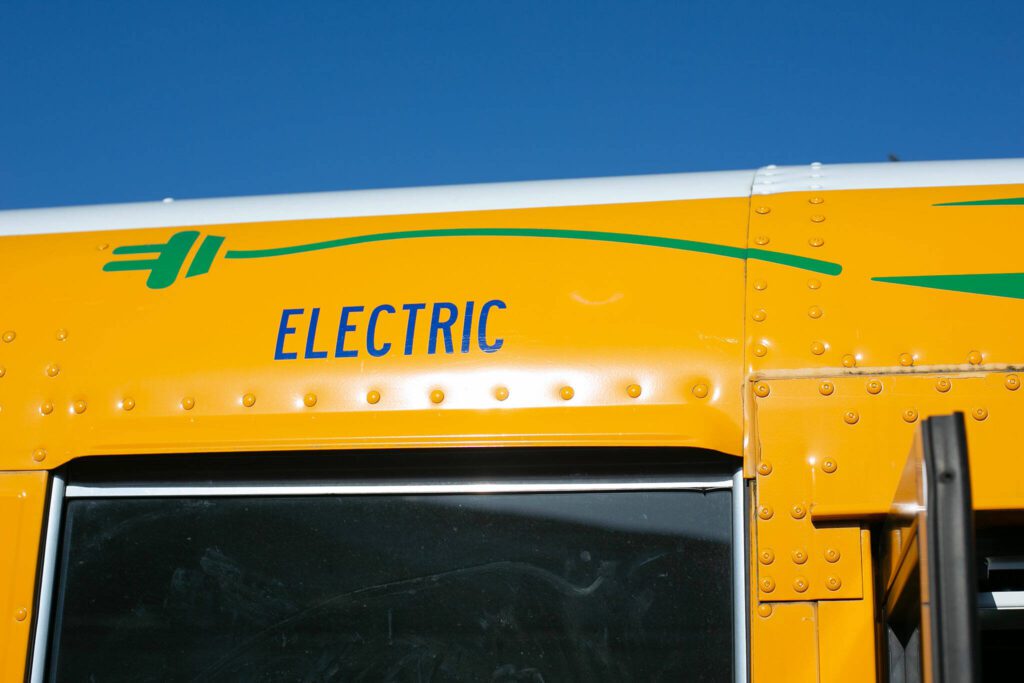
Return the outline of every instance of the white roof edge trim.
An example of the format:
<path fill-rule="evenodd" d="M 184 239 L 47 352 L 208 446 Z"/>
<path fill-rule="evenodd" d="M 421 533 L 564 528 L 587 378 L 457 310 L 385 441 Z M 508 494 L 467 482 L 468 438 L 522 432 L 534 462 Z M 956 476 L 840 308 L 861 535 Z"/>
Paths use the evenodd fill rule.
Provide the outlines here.
<path fill-rule="evenodd" d="M 753 196 L 778 194 L 788 192 L 935 187 L 1024 184 L 1024 159 L 993 159 L 987 160 L 896 162 L 853 164 L 828 164 L 814 163 L 802 166 L 769 166 L 760 168 L 756 173 L 752 192 Z"/>
<path fill-rule="evenodd" d="M 189 226 L 327 218 L 340 218 L 528 208 L 591 205 L 749 196 L 754 170 L 686 173 L 442 186 L 168 201 L 0 211 L 0 236 L 145 228 Z"/>

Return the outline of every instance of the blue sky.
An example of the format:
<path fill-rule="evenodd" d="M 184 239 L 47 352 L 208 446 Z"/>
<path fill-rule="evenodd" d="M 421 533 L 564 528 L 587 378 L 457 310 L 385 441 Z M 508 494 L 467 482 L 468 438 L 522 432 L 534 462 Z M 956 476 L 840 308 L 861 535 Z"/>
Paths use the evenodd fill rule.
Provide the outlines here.
<path fill-rule="evenodd" d="M 260 2 L 23 2 L 0 1 L 0 208 L 417 185 L 745 168 L 774 163 L 881 161 L 893 152 L 906 160 L 1024 156 L 1024 2 L 724 2 L 511 2 Z"/>

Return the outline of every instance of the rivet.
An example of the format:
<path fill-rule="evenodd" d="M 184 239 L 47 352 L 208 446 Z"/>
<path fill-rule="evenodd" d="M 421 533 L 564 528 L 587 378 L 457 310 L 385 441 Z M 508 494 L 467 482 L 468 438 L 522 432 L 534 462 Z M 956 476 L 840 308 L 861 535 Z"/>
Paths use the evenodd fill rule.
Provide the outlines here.
<path fill-rule="evenodd" d="M 774 551 L 769 548 L 765 548 L 760 551 L 759 556 L 759 560 L 762 564 L 766 565 L 770 565 L 774 561 L 775 557 Z"/>
<path fill-rule="evenodd" d="M 46 449 L 39 448 L 34 450 L 32 456 L 33 460 L 37 462 L 41 462 L 46 459 L 47 454 Z"/>
<path fill-rule="evenodd" d="M 102 244 L 97 245 L 97 250 L 103 251 L 109 248 L 109 244 L 105 243 L 100 243 Z"/>
<path fill-rule="evenodd" d="M 81 414 L 85 412 L 87 408 L 87 403 L 83 400 L 78 400 L 73 403 L 73 409 L 76 414 Z"/>
<path fill-rule="evenodd" d="M 840 577 L 836 576 L 829 576 L 826 580 L 826 587 L 831 591 L 836 591 L 841 587 L 842 583 Z"/>
<path fill-rule="evenodd" d="M 825 344 L 819 341 L 815 341 L 811 343 L 810 348 L 812 354 L 817 355 L 821 355 L 825 352 L 826 348 Z"/>
<path fill-rule="evenodd" d="M 194 398 L 190 397 L 186 397 L 181 400 L 181 405 L 184 410 L 190 410 L 194 408 L 195 402 Z"/>
<path fill-rule="evenodd" d="M 851 368 L 856 366 L 857 360 L 855 356 L 851 354 L 845 354 L 842 358 L 841 362 L 844 367 Z"/>
<path fill-rule="evenodd" d="M 936 387 L 937 391 L 944 393 L 949 391 L 951 387 L 951 380 L 947 378 L 941 378 L 936 381 Z"/>
<path fill-rule="evenodd" d="M 770 238 L 765 235 L 760 235 L 755 238 L 755 244 L 763 246 L 766 245 L 770 242 Z"/>
<path fill-rule="evenodd" d="M 793 583 L 793 587 L 796 592 L 801 593 L 805 592 L 808 588 L 808 584 L 805 578 L 801 577 L 797 577 Z"/>
<path fill-rule="evenodd" d="M 49 401 L 45 401 L 45 402 L 41 404 L 40 409 L 41 414 L 48 415 L 52 413 L 54 409 L 53 403 Z"/>
<path fill-rule="evenodd" d="M 752 319 L 756 322 L 762 322 L 766 320 L 766 311 L 763 309 L 758 309 L 751 315 Z"/>
<path fill-rule="evenodd" d="M 822 247 L 824 244 L 823 238 L 819 237 L 813 237 L 808 240 L 809 245 L 814 248 Z"/>
<path fill-rule="evenodd" d="M 130 397 L 126 397 L 121 401 L 121 406 L 124 411 L 129 411 L 133 410 L 136 404 L 134 399 Z"/>
<path fill-rule="evenodd" d="M 509 396 L 509 390 L 505 387 L 498 387 L 494 392 L 495 398 L 499 401 L 505 401 Z M 639 397 L 639 391 L 637 395 Z"/>
<path fill-rule="evenodd" d="M 791 509 L 791 516 L 795 519 L 803 519 L 806 515 L 806 507 L 801 504 L 796 504 Z"/>
<path fill-rule="evenodd" d="M 304 395 L 303 399 L 303 403 L 305 406 L 310 408 L 315 406 L 317 404 L 318 398 L 315 393 L 310 392 Z"/>
<path fill-rule="evenodd" d="M 757 608 L 757 611 L 760 617 L 767 618 L 771 616 L 773 612 L 773 609 L 771 603 L 760 603 Z"/>
<path fill-rule="evenodd" d="M 918 417 L 918 413 L 915 409 L 911 408 L 903 411 L 903 420 L 909 423 L 913 423 L 917 421 Z"/>
<path fill-rule="evenodd" d="M 912 355 L 908 353 L 903 353 L 899 355 L 898 361 L 900 366 L 907 367 L 913 366 L 914 362 L 914 359 Z"/>
<path fill-rule="evenodd" d="M 808 316 L 813 319 L 820 319 L 823 313 L 822 309 L 818 306 L 811 306 L 808 310 Z"/>
<path fill-rule="evenodd" d="M 875 395 L 879 394 L 882 390 L 883 386 L 880 380 L 869 380 L 866 385 L 867 392 L 870 394 Z"/>
<path fill-rule="evenodd" d="M 770 462 L 766 460 L 762 460 L 758 466 L 758 471 L 760 475 L 766 476 L 770 474 L 774 470 Z"/>
<path fill-rule="evenodd" d="M 45 369 L 45 374 L 52 378 L 57 376 L 60 372 L 60 367 L 56 364 L 49 364 Z"/>
<path fill-rule="evenodd" d="M 758 291 L 764 291 L 767 287 L 767 282 L 764 280 L 756 280 L 753 285 L 754 289 Z"/>
<path fill-rule="evenodd" d="M 836 472 L 838 468 L 837 462 L 834 459 L 828 458 L 822 461 L 821 467 L 824 472 L 830 474 Z"/>
<path fill-rule="evenodd" d="M 756 396 L 763 398 L 768 396 L 770 393 L 770 386 L 766 383 L 762 382 L 758 382 L 754 384 L 753 390 Z"/>
<path fill-rule="evenodd" d="M 0 378 L 4 377 L 6 373 L 6 371 L 5 367 L 1 366 L 0 367 Z"/>
<path fill-rule="evenodd" d="M 67 340 L 68 334 L 67 330 L 62 328 L 62 329 L 57 330 L 56 335 L 56 340 L 62 342 Z"/>
<path fill-rule="evenodd" d="M 560 389 L 559 394 L 562 399 L 567 401 L 572 399 L 574 396 L 574 389 L 570 386 L 564 386 Z"/>
<path fill-rule="evenodd" d="M 760 579 L 759 585 L 762 591 L 766 593 L 770 593 L 774 591 L 775 587 L 775 581 L 770 577 L 764 577 Z"/>
<path fill-rule="evenodd" d="M 971 351 L 968 355 L 968 362 L 973 365 L 977 365 L 982 363 L 983 357 L 980 351 Z"/>
<path fill-rule="evenodd" d="M 692 388 L 692 392 L 695 397 L 702 399 L 706 397 L 709 393 L 709 389 L 707 385 L 702 383 L 698 383 Z"/>
<path fill-rule="evenodd" d="M 628 396 L 632 398 L 638 398 L 642 392 L 642 388 L 637 384 L 631 384 L 627 386 L 626 392 Z M 696 394 L 696 388 L 695 391 Z"/>
<path fill-rule="evenodd" d="M 760 206 L 754 209 L 757 214 L 764 215 L 770 213 L 771 209 L 768 207 L 764 206 Z"/>
<path fill-rule="evenodd" d="M 10 330 L 3 333 L 2 338 L 3 342 L 10 343 L 14 341 L 16 337 L 16 333 L 12 330 Z"/>
<path fill-rule="evenodd" d="M 440 404 L 444 400 L 445 396 L 443 391 L 439 389 L 434 389 L 430 394 L 430 399 L 432 403 L 436 404 Z"/>
<path fill-rule="evenodd" d="M 843 416 L 846 423 L 850 425 L 856 424 L 859 420 L 859 414 L 855 411 L 846 411 Z"/>
<path fill-rule="evenodd" d="M 807 284 L 809 289 L 814 290 L 818 290 L 821 286 L 821 281 L 817 279 L 810 279 Z"/>
<path fill-rule="evenodd" d="M 825 216 L 818 214 L 816 215 L 812 215 L 810 218 L 811 222 L 817 223 L 821 223 L 825 221 Z"/>
<path fill-rule="evenodd" d="M 764 357 L 767 353 L 768 350 L 766 346 L 762 344 L 756 344 L 753 348 L 753 354 L 757 357 Z"/>
<path fill-rule="evenodd" d="M 375 390 L 372 390 L 367 393 L 366 398 L 367 403 L 371 404 L 375 404 L 380 401 L 381 395 L 379 391 Z"/>
<path fill-rule="evenodd" d="M 807 554 L 805 550 L 801 548 L 797 548 L 792 551 L 791 556 L 792 561 L 796 564 L 800 565 L 805 564 L 808 558 Z"/>
<path fill-rule="evenodd" d="M 824 203 L 824 199 L 820 197 L 812 197 L 808 199 L 808 203 L 812 204 L 813 205 L 819 205 L 823 203 Z"/>
<path fill-rule="evenodd" d="M 838 562 L 841 556 L 840 550 L 832 548 L 827 548 L 824 552 L 824 557 L 827 562 L 832 563 Z"/>
<path fill-rule="evenodd" d="M 15 619 L 20 622 L 25 620 L 28 616 L 28 612 L 26 608 L 19 608 L 15 614 Z"/>
<path fill-rule="evenodd" d="M 829 396 L 833 394 L 834 390 L 834 384 L 828 381 L 824 381 L 819 384 L 819 393 L 825 396 Z"/>
<path fill-rule="evenodd" d="M 773 515 L 773 509 L 769 506 L 763 505 L 758 507 L 758 516 L 763 520 L 767 520 L 771 519 Z"/>
<path fill-rule="evenodd" d="M 256 396 L 251 393 L 246 393 L 242 398 L 242 403 L 245 407 L 249 408 L 254 406 L 256 402 Z"/>
<path fill-rule="evenodd" d="M 972 410 L 972 415 L 976 421 L 983 421 L 987 418 L 989 414 L 987 408 L 979 407 Z"/>
<path fill-rule="evenodd" d="M 1007 376 L 1004 383 L 1006 388 L 1011 391 L 1016 391 L 1020 386 L 1020 380 L 1018 376 L 1013 374 Z M 0 377 L 4 376 L 3 375 L 3 370 L 4 369 L 0 368 Z"/>

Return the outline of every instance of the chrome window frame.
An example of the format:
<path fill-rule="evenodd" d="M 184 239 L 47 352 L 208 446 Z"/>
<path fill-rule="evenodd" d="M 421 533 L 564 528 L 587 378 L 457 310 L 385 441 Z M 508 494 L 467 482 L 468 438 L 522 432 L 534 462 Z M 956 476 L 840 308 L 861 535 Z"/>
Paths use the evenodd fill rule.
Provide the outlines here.
<path fill-rule="evenodd" d="M 741 468 L 730 477 L 691 475 L 685 478 L 654 478 L 638 481 L 627 481 L 622 478 L 543 478 L 523 480 L 465 481 L 369 481 L 333 482 L 325 481 L 282 484 L 247 482 L 181 484 L 177 483 L 136 485 L 122 483 L 76 484 L 67 485 L 62 472 L 53 473 L 46 522 L 43 560 L 40 574 L 37 613 L 30 664 L 30 683 L 44 683 L 49 645 L 57 560 L 65 499 L 145 497 L 400 495 L 486 495 L 512 493 L 565 493 L 652 491 L 699 491 L 732 490 L 733 627 L 734 631 L 734 683 L 747 683 L 749 664 L 747 642 L 747 552 L 746 489 Z"/>

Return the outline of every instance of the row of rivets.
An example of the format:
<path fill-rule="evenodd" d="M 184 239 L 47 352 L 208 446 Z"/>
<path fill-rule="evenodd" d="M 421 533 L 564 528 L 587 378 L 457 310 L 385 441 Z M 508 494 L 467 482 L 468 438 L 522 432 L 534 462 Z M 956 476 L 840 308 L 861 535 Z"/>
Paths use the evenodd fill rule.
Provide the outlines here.
<path fill-rule="evenodd" d="M 8 343 L 14 342 L 18 334 L 13 330 L 7 330 L 2 335 L 3 342 Z M 66 341 L 68 337 L 68 332 L 64 329 L 58 329 L 55 336 L 58 341 Z"/>
<path fill-rule="evenodd" d="M 87 403 L 82 400 L 77 400 L 72 403 L 72 409 L 77 414 L 81 414 L 85 412 L 87 408 Z M 54 404 L 50 401 L 44 401 L 39 408 L 39 412 L 43 415 L 50 415 L 54 410 Z M 125 409 L 129 410 L 132 408 L 127 408 Z"/>
<path fill-rule="evenodd" d="M 771 565 L 774 561 L 776 557 L 774 551 L 770 548 L 764 548 L 759 551 L 759 561 L 764 565 Z M 803 548 L 796 548 L 791 553 L 791 558 L 794 563 L 800 565 L 805 564 L 808 559 L 808 554 Z M 840 552 L 832 548 L 827 548 L 823 554 L 825 560 L 830 563 L 836 563 L 840 558 Z"/>
<path fill-rule="evenodd" d="M 763 593 L 770 593 L 774 591 L 776 585 L 774 580 L 770 577 L 764 577 L 760 579 L 759 585 Z M 841 587 L 842 583 L 840 578 L 836 576 L 828 576 L 825 581 L 826 588 L 831 591 L 836 591 Z M 803 577 L 795 577 L 793 584 L 793 588 L 796 592 L 801 593 L 805 592 L 809 587 L 808 581 Z M 762 614 L 763 617 L 771 614 L 769 609 L 766 614 Z"/>
<path fill-rule="evenodd" d="M 692 387 L 691 392 L 698 398 L 703 399 L 709 395 L 709 386 L 703 383 L 698 383 Z M 253 407 L 257 401 L 254 393 L 246 393 L 240 400 L 245 407 Z M 635 383 L 627 386 L 627 394 L 632 398 L 638 398 L 642 392 L 642 388 Z M 574 389 L 570 386 L 565 386 L 560 389 L 560 397 L 564 400 L 571 400 L 575 394 Z M 498 401 L 505 401 L 509 396 L 509 390 L 505 387 L 498 387 L 493 394 Z M 443 402 L 445 396 L 443 391 L 435 388 L 430 395 L 430 400 L 436 404 Z M 373 390 L 366 394 L 366 403 L 375 404 L 380 401 L 381 395 L 379 391 Z M 121 401 L 120 407 L 126 411 L 131 411 L 136 405 L 135 400 L 129 396 Z M 316 394 L 308 393 L 303 398 L 303 402 L 306 407 L 314 407 L 318 400 Z M 181 402 L 181 407 L 185 410 L 192 410 L 195 406 L 195 399 L 191 397 L 184 397 Z M 53 402 L 47 401 L 40 405 L 40 411 L 44 416 L 52 413 L 54 409 Z M 80 400 L 73 404 L 74 411 L 80 414 L 86 411 L 87 404 Z"/>

